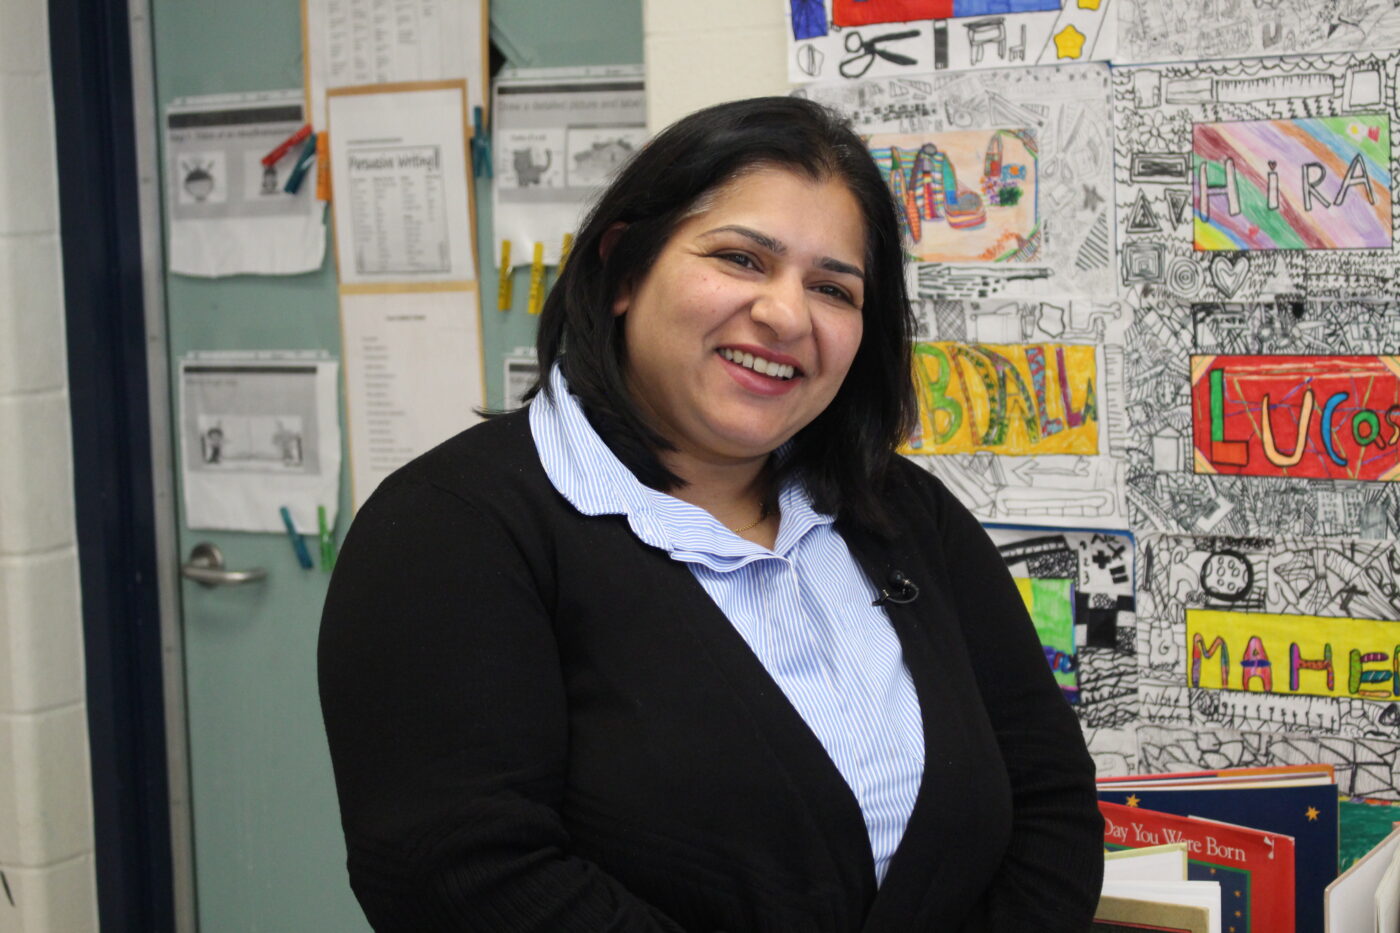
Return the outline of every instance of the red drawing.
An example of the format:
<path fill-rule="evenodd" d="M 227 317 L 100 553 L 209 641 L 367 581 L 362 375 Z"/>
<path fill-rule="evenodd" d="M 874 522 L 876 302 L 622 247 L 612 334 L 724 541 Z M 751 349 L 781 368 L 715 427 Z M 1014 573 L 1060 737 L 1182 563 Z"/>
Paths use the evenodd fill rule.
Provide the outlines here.
<path fill-rule="evenodd" d="M 843 27 L 935 19 L 945 19 L 954 16 L 953 0 L 832 0 L 832 18 L 835 25 Z"/>
<path fill-rule="evenodd" d="M 1400 356 L 1196 356 L 1192 358 L 1192 415 L 1196 473 L 1381 481 L 1400 480 Z"/>

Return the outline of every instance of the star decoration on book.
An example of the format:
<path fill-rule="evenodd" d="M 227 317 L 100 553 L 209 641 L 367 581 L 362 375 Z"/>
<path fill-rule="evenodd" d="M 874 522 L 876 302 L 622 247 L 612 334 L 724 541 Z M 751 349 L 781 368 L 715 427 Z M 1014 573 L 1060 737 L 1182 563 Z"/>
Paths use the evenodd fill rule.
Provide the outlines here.
<path fill-rule="evenodd" d="M 1140 804 L 1140 799 L 1134 795 L 1129 795 L 1125 801 L 1125 804 L 1130 807 L 1136 807 Z"/>
<path fill-rule="evenodd" d="M 1067 26 L 1053 37 L 1056 48 L 1057 59 L 1078 59 L 1082 54 L 1084 44 L 1086 40 L 1086 36 L 1078 30 L 1072 24 Z"/>
<path fill-rule="evenodd" d="M 1316 807 L 1309 806 L 1305 812 L 1306 818 L 1310 821 L 1316 821 L 1320 815 L 1320 811 Z"/>

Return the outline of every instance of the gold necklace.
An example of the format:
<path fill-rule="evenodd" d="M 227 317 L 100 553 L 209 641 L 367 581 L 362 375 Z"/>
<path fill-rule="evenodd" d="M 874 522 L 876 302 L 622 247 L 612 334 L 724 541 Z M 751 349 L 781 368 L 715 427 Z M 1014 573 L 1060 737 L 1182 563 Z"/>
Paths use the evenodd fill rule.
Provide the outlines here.
<path fill-rule="evenodd" d="M 738 534 L 742 534 L 756 527 L 763 522 L 769 517 L 769 513 L 766 501 L 761 507 L 760 515 L 757 520 L 741 528 L 733 529 L 733 533 Z"/>

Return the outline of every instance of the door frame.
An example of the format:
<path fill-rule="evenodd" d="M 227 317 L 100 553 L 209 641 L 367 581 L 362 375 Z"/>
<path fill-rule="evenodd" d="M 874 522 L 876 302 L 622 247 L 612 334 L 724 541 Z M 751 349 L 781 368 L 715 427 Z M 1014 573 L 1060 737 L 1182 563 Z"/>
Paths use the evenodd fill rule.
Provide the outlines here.
<path fill-rule="evenodd" d="M 82 605 L 98 913 L 103 933 L 195 931 L 195 900 L 182 654 L 168 364 L 165 349 L 162 231 L 149 0 L 47 0 L 65 305 L 73 465 L 73 489 Z"/>

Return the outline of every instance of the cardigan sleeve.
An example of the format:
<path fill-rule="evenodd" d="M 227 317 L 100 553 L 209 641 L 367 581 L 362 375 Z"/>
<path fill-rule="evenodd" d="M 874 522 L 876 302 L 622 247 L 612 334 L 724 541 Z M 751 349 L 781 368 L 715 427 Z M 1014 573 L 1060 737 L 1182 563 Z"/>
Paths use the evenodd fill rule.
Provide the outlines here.
<path fill-rule="evenodd" d="M 558 813 L 566 769 L 567 717 L 562 677 L 547 602 L 518 544 L 501 524 L 452 493 L 426 482 L 393 478 L 360 510 L 337 562 L 322 618 L 318 657 L 320 693 L 347 845 L 351 886 L 376 931 L 509 931 L 672 933 L 680 928 L 593 864 L 570 854 L 570 841 Z"/>
<path fill-rule="evenodd" d="M 1003 559 L 976 519 L 939 484 L 942 546 L 950 581 L 964 581 L 952 590 L 978 685 L 1013 788 L 1012 835 L 1001 865 L 975 911 L 968 929 L 998 933 L 1028 930 L 1077 932 L 1089 929 L 1101 889 L 1103 865 L 1103 828 L 1094 785 L 1095 770 L 1076 717 L 1052 676 L 1036 632 Z"/>

